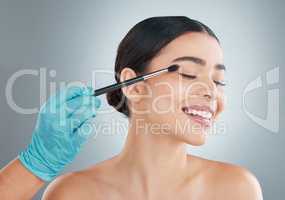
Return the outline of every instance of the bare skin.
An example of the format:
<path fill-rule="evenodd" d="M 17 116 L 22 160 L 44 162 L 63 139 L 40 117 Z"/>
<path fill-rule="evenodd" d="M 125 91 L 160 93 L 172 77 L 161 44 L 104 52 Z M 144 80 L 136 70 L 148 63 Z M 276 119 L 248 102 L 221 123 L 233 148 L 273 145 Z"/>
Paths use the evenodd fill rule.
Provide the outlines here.
<path fill-rule="evenodd" d="M 102 162 L 95 166 L 86 170 L 65 175 L 60 177 L 49 186 L 44 195 L 43 199 L 92 199 L 96 200 L 111 199 L 136 199 L 140 200 L 147 199 L 177 199 L 181 200 L 186 199 L 202 200 L 213 199 L 231 199 L 235 200 L 246 199 L 262 199 L 261 189 L 259 184 L 255 177 L 246 169 L 241 167 L 216 161 L 212 161 L 194 156 L 189 156 L 188 173 L 184 178 L 177 182 L 175 174 L 168 182 L 162 182 L 162 180 L 152 180 L 153 188 L 148 188 L 148 186 L 143 184 L 138 177 L 142 175 L 133 172 L 121 171 L 114 165 L 116 158 Z M 141 178 L 146 179 L 149 177 L 142 177 Z M 194 166 L 200 169 L 194 169 Z M 190 170 L 198 170 L 193 172 Z M 158 178 L 153 176 L 153 179 Z"/>
<path fill-rule="evenodd" d="M 7 166 L 0 170 L 0 199 L 19 200 L 17 199 L 26 200 L 31 199 L 36 193 L 45 183 L 40 179 L 28 171 L 21 163 L 18 159 L 14 159 L 14 160 L 10 162 Z"/>
<path fill-rule="evenodd" d="M 147 200 L 166 199 L 177 199 L 182 200 L 191 199 L 200 200 L 213 199 L 226 200 L 230 199 L 257 200 L 263 199 L 260 185 L 255 176 L 248 170 L 240 166 L 207 159 L 192 155 L 187 153 L 186 148 L 187 144 L 198 146 L 204 144 L 206 139 L 207 128 L 189 118 L 181 109 L 184 105 L 205 105 L 211 108 L 214 112 L 211 123 L 215 121 L 220 113 L 224 110 L 224 95 L 223 88 L 216 81 L 224 80 L 224 70 L 217 69 L 216 64 L 223 64 L 223 54 L 220 46 L 215 39 L 203 33 L 187 33 L 177 38 L 167 45 L 152 61 L 148 67 L 148 71 L 154 71 L 174 63 L 181 65 L 179 72 L 195 74 L 196 78 L 192 79 L 183 78 L 177 73 L 167 73 L 137 84 L 123 88 L 124 94 L 128 97 L 132 115 L 129 119 L 130 124 L 127 138 L 124 148 L 119 154 L 92 167 L 82 171 L 76 172 L 59 177 L 49 185 L 43 197 L 44 200 L 85 199 L 103 200 L 108 199 L 116 200 L 127 199 Z M 189 56 L 201 58 L 205 61 L 204 65 L 191 61 L 173 62 L 173 59 L 182 56 Z M 125 68 L 121 73 L 121 80 L 126 80 L 136 76 L 135 72 L 129 68 Z M 191 125 L 180 131 L 175 128 L 176 123 L 189 124 Z M 192 84 L 191 90 L 186 89 Z M 198 129 L 192 128 L 200 125 Z M 162 127 L 160 125 L 171 125 Z"/>

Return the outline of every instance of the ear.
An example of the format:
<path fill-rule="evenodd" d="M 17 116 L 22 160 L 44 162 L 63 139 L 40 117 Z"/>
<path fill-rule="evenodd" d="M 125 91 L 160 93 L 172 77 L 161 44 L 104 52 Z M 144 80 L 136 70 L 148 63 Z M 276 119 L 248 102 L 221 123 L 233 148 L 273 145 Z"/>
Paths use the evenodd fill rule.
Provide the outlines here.
<path fill-rule="evenodd" d="M 145 86 L 143 81 L 130 85 L 121 88 L 124 95 L 132 102 L 138 102 L 142 99 L 143 95 L 145 92 Z M 137 77 L 137 75 L 133 69 L 127 67 L 123 69 L 120 74 L 120 81 L 123 82 L 123 81 Z"/>

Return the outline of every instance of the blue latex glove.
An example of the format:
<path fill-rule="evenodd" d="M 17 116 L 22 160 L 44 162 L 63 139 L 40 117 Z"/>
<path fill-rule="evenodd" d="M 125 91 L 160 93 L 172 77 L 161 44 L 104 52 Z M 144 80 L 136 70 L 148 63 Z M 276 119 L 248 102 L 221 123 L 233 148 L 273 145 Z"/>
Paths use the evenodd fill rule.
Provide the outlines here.
<path fill-rule="evenodd" d="M 42 106 L 38 115 L 37 122 L 33 133 L 31 142 L 26 149 L 19 154 L 19 159 L 25 167 L 42 180 L 46 181 L 50 181 L 57 176 L 67 164 L 71 163 L 81 148 L 93 131 L 93 127 L 90 120 L 96 116 L 97 109 L 100 107 L 101 103 L 100 98 L 93 96 L 94 90 L 90 87 L 80 87 L 77 86 L 59 91 L 54 95 Z"/>

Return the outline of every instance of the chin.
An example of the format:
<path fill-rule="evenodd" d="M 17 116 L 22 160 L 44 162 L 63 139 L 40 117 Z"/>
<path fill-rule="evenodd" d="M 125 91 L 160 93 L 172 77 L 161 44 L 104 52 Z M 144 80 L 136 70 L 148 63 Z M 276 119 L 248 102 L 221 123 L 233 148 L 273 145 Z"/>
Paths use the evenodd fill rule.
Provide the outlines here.
<path fill-rule="evenodd" d="M 208 130 L 209 126 L 208 128 L 204 127 L 202 128 L 200 127 L 196 130 L 190 126 L 185 127 L 184 125 L 184 129 L 180 130 L 182 129 L 176 130 L 178 129 L 173 130 L 173 132 L 171 131 L 170 135 L 172 135 L 175 139 L 175 140 L 191 145 L 196 146 L 200 146 L 204 144 L 205 144 Z M 192 124 L 188 123 L 188 124 L 193 125 L 193 122 Z"/>
<path fill-rule="evenodd" d="M 202 140 L 189 141 L 187 144 L 194 146 L 199 146 L 204 145 L 206 141 L 204 140 L 206 139 L 200 139 Z"/>
<path fill-rule="evenodd" d="M 185 143 L 194 146 L 200 146 L 204 144 L 205 144 L 206 140 L 206 134 L 203 132 L 199 132 L 188 134 L 183 133 L 183 135 L 180 131 L 179 133 L 175 132 L 170 132 L 172 133 L 168 133 L 172 139 L 180 143 Z M 189 130 L 188 133 L 190 132 Z M 185 132 L 187 132 L 186 130 Z"/>
<path fill-rule="evenodd" d="M 183 138 L 183 141 L 188 144 L 194 146 L 200 146 L 204 144 L 205 144 L 206 140 L 206 134 L 204 133 L 191 133 L 191 134 L 186 137 L 188 138 Z"/>
<path fill-rule="evenodd" d="M 201 135 L 201 133 L 198 135 L 187 135 L 187 137 L 184 136 L 186 135 L 179 136 L 175 136 L 173 139 L 178 141 L 184 143 L 194 146 L 200 146 L 204 144 L 205 144 L 206 140 L 206 136 L 203 132 Z"/>

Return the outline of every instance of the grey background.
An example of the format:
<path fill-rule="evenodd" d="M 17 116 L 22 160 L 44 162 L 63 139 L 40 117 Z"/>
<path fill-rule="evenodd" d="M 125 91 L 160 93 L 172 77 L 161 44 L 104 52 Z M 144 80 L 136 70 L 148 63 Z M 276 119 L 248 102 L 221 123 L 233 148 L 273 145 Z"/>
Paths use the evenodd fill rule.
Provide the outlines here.
<path fill-rule="evenodd" d="M 285 184 L 284 175 L 285 166 L 284 155 L 284 114 L 284 84 L 282 79 L 284 75 L 284 39 L 285 31 L 283 19 L 285 18 L 284 7 L 284 1 L 248 1 L 244 0 L 236 1 L 223 0 L 219 1 L 168 1 L 98 1 L 84 0 L 80 1 L 70 0 L 57 1 L 53 0 L 0 0 L 0 125 L 1 129 L 0 138 L 0 167 L 4 166 L 18 154 L 29 142 L 36 118 L 36 114 L 26 115 L 15 112 L 7 103 L 5 92 L 7 81 L 15 72 L 24 69 L 38 69 L 43 68 L 56 71 L 56 77 L 47 77 L 47 83 L 78 80 L 91 81 L 91 72 L 95 70 L 107 70 L 113 72 L 114 61 L 118 44 L 130 28 L 138 22 L 148 17 L 168 15 L 183 15 L 202 21 L 213 29 L 220 39 L 224 50 L 225 62 L 228 68 L 227 77 L 229 84 L 226 89 L 228 103 L 225 111 L 221 119 L 226 125 L 226 134 L 209 137 L 205 145 L 198 147 L 189 147 L 189 152 L 209 159 L 213 159 L 236 164 L 246 167 L 254 173 L 262 185 L 264 199 L 279 200 L 285 195 L 284 188 Z M 275 67 L 280 67 L 280 82 L 273 87 L 280 88 L 280 129 L 279 133 L 274 133 L 257 124 L 247 116 L 242 107 L 242 93 L 248 83 L 261 75 L 264 79 L 265 72 Z M 107 104 L 105 96 L 101 96 L 102 102 L 102 110 L 110 112 L 99 114 L 94 122 L 97 125 L 103 124 L 107 127 L 116 127 L 110 122 L 110 118 L 120 122 L 120 128 L 102 132 L 97 131 L 97 137 L 91 138 L 76 159 L 65 171 L 79 170 L 108 158 L 119 152 L 123 144 L 127 129 L 127 121 Z M 13 95 L 18 105 L 28 108 L 40 106 L 39 77 L 25 76 L 18 79 L 14 86 Z M 247 94 L 246 103 L 250 111 L 261 117 L 266 117 L 267 93 L 267 87 L 263 87 Z M 96 78 L 96 87 L 102 87 L 114 82 L 112 73 L 106 73 Z M 42 189 L 34 199 L 39 199 L 44 189 Z"/>

